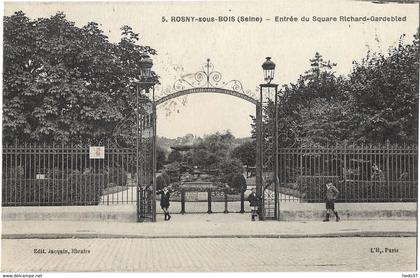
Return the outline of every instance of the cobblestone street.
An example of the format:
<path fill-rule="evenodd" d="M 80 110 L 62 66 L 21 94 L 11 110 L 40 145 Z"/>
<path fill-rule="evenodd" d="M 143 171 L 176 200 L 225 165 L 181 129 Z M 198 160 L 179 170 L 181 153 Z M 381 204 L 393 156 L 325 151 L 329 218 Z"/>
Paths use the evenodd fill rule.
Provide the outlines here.
<path fill-rule="evenodd" d="M 307 238 L 285 239 L 243 238 L 213 238 L 191 239 L 186 238 L 144 239 L 54 239 L 41 240 L 37 239 L 2 240 L 2 271 L 7 272 L 70 272 L 74 271 L 119 272 L 146 272 L 153 271 L 157 272 L 222 271 L 414 271 L 416 258 L 416 241 L 415 237 L 399 238 L 358 238 Z M 49 254 L 49 249 L 56 250 L 68 250 L 69 254 Z M 89 250 L 88 254 L 72 253 L 72 249 Z M 399 250 L 395 253 L 385 252 L 386 248 Z M 42 248 L 47 254 L 34 254 L 35 248 L 39 253 Z"/>

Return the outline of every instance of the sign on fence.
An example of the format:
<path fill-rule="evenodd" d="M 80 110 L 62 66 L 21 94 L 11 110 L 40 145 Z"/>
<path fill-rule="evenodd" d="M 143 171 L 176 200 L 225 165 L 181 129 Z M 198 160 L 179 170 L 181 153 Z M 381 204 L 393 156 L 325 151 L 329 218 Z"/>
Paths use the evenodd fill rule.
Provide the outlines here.
<path fill-rule="evenodd" d="M 92 159 L 104 159 L 105 157 L 105 147 L 101 146 L 90 146 L 89 149 L 89 158 Z"/>
<path fill-rule="evenodd" d="M 36 179 L 41 179 L 41 180 L 45 179 L 45 174 L 36 174 Z"/>

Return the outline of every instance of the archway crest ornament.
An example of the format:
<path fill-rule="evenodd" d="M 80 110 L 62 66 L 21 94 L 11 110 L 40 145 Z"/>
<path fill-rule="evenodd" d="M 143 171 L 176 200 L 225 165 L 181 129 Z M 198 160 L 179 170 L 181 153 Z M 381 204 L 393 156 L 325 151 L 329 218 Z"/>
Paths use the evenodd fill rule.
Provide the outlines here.
<path fill-rule="evenodd" d="M 213 63 L 211 63 L 209 57 L 204 65 L 202 65 L 202 70 L 192 74 L 188 74 L 183 76 L 174 82 L 173 87 L 174 92 L 168 94 L 160 98 L 155 101 L 156 105 L 158 105 L 174 98 L 190 94 L 199 93 L 217 93 L 230 95 L 241 98 L 254 104 L 257 105 L 258 101 L 255 94 L 250 90 L 245 91 L 241 82 L 235 79 L 227 82 L 222 80 L 222 75 L 219 71 L 215 71 Z"/>

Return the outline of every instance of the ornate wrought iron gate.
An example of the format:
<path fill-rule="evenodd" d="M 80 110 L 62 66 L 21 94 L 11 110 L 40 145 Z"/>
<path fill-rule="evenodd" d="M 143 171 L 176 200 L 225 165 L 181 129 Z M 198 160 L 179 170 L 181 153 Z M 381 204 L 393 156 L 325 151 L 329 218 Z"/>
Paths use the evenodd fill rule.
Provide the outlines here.
<path fill-rule="evenodd" d="M 155 180 L 156 158 L 155 150 L 156 131 L 155 127 L 156 121 L 156 111 L 154 102 L 147 99 L 141 103 L 139 112 L 138 131 L 139 132 L 137 146 L 137 180 L 138 178 L 137 187 L 137 214 L 139 222 L 150 221 L 156 221 L 156 191 Z"/>
<path fill-rule="evenodd" d="M 155 105 L 159 105 L 171 99 L 189 94 L 202 93 L 215 94 L 215 93 L 235 96 L 256 105 L 256 127 L 257 143 L 256 164 L 257 172 L 256 178 L 257 194 L 262 197 L 262 203 L 260 207 L 260 212 L 263 220 L 278 219 L 279 201 L 279 192 L 278 164 L 278 148 L 276 139 L 277 135 L 272 138 L 268 138 L 267 134 L 277 134 L 277 125 L 268 125 L 263 122 L 264 109 L 267 103 L 263 101 L 262 89 L 259 97 L 249 90 L 245 91 L 240 81 L 236 80 L 231 80 L 226 82 L 222 80 L 222 74 L 214 69 L 213 65 L 208 58 L 207 62 L 203 65 L 202 70 L 192 74 L 185 75 L 174 83 L 173 87 L 173 91 L 167 92 L 155 101 Z M 277 85 L 273 84 L 264 84 L 263 86 L 272 91 L 277 91 Z M 269 128 L 274 128 L 273 133 L 267 132 Z M 277 105 L 277 97 L 274 101 Z M 154 129 L 156 122 L 154 117 Z"/>
<path fill-rule="evenodd" d="M 261 198 L 260 216 L 262 220 L 275 220 L 279 219 L 279 190 L 278 157 L 277 125 L 276 122 L 268 123 L 263 120 L 265 114 L 270 103 L 276 107 L 277 103 L 277 93 L 274 94 L 274 100 L 264 101 L 262 90 L 263 87 L 267 87 L 268 90 L 273 89 L 277 91 L 277 84 L 264 84 L 260 86 L 260 100 L 256 108 L 256 132 L 257 136 L 256 171 L 256 177 L 257 193 Z M 274 109 L 276 114 L 278 109 Z M 270 136 L 267 134 L 273 134 Z"/>
<path fill-rule="evenodd" d="M 256 106 L 257 147 L 256 160 L 257 175 L 256 180 L 257 192 L 259 196 L 262 196 L 262 203 L 260 207 L 261 218 L 265 220 L 272 219 L 278 219 L 278 203 L 279 199 L 278 192 L 278 171 L 277 142 L 272 138 L 266 138 L 268 133 L 267 130 L 273 127 L 263 123 L 264 103 L 261 90 L 259 97 L 249 90 L 245 91 L 240 81 L 236 80 L 225 82 L 222 79 L 222 74 L 214 69 L 213 65 L 208 58 L 207 61 L 203 66 L 203 70 L 199 71 L 194 74 L 185 75 L 174 83 L 173 91 L 166 92 L 155 100 L 154 91 L 152 100 L 148 99 L 141 104 L 142 109 L 138 115 L 138 125 L 137 130 L 138 134 L 137 151 L 137 177 L 138 181 L 137 192 L 137 205 L 138 221 L 145 221 L 147 220 L 156 221 L 156 150 L 155 146 L 156 136 L 156 106 L 161 104 L 171 99 L 185 95 L 198 93 L 221 94 L 231 95 L 252 103 Z M 264 86 L 268 87 L 277 91 L 277 85 L 271 84 Z"/>

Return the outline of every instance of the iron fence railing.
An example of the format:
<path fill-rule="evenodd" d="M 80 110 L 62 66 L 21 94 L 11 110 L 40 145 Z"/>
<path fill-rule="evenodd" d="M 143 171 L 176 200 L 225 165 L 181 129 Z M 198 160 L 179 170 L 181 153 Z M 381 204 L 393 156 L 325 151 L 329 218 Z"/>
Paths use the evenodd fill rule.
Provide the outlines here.
<path fill-rule="evenodd" d="M 103 158 L 97 159 L 91 159 L 89 146 L 68 145 L 26 144 L 16 144 L 4 144 L 2 156 L 2 206 L 25 205 L 87 205 L 121 203 L 130 203 L 135 202 L 136 188 L 135 170 L 136 164 L 135 149 L 114 147 L 110 143 L 104 146 Z"/>
<path fill-rule="evenodd" d="M 325 197 L 325 183 L 332 181 L 340 192 L 337 202 L 412 202 L 417 201 L 418 180 L 418 151 L 417 146 L 403 146 L 387 144 L 381 145 L 355 145 L 344 143 L 345 144 L 328 147 L 281 148 L 279 152 L 280 184 L 280 201 L 312 202 L 323 202 Z"/>
<path fill-rule="evenodd" d="M 72 145 L 22 144 L 16 142 L 12 144 L 4 143 L 2 154 L 2 206 L 33 206 L 62 205 L 135 204 L 140 193 L 142 201 L 137 204 L 145 208 L 151 206 L 151 197 L 144 194 L 151 194 L 146 190 L 137 191 L 135 149 L 116 147 L 109 143 L 104 145 L 104 154 L 102 159 L 91 159 L 89 146 Z M 223 212 L 228 211 L 226 203 L 236 202 L 240 204 L 240 194 L 233 195 L 220 192 L 212 192 L 210 199 L 216 213 L 223 206 Z M 140 183 L 143 189 L 150 185 L 152 181 L 148 167 L 152 164 L 146 162 L 150 157 L 150 148 L 145 145 L 140 156 Z M 207 194 L 204 201 L 192 191 L 185 195 L 184 202 L 196 202 L 201 203 L 208 202 Z M 172 193 L 171 202 L 176 203 L 180 211 L 183 202 L 180 191 Z M 201 212 L 201 205 L 193 205 L 187 204 L 187 212 Z"/>
<path fill-rule="evenodd" d="M 3 145 L 2 160 L 2 206 L 41 205 L 84 205 L 107 204 L 128 204 L 137 202 L 136 160 L 135 149 L 116 147 L 111 144 L 104 144 L 104 157 L 100 159 L 91 159 L 89 155 L 89 146 L 70 145 L 22 144 L 16 143 Z M 324 202 L 325 183 L 332 180 L 340 192 L 338 202 L 417 202 L 418 178 L 418 146 L 400 146 L 388 144 L 379 146 L 367 145 L 357 146 L 349 144 L 327 147 L 279 148 L 279 183 L 280 201 L 305 202 Z M 140 185 L 150 185 L 152 178 L 148 175 L 140 175 Z M 211 202 L 220 203 L 222 209 L 225 198 L 214 193 Z M 185 202 L 201 201 L 192 193 L 187 193 Z M 237 196 L 228 196 L 228 202 L 241 204 Z M 174 193 L 172 202 L 181 202 L 180 196 Z M 148 172 L 145 168 L 151 165 L 140 165 L 141 171 Z"/>

